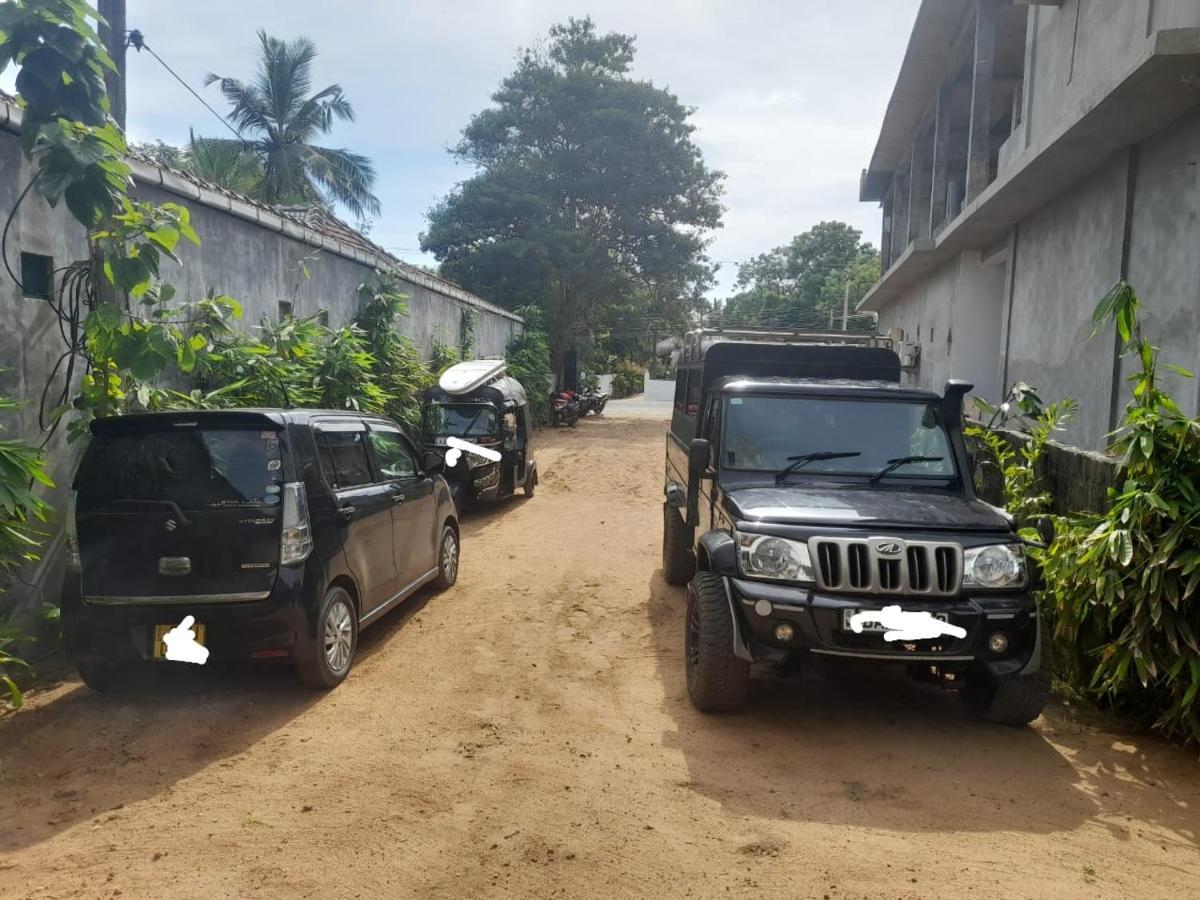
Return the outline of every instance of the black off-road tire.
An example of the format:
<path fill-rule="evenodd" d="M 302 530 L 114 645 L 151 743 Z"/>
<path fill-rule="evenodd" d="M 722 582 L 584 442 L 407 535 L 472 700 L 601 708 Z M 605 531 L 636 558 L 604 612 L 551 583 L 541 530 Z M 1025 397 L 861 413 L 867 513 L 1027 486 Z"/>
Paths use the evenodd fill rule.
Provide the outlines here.
<path fill-rule="evenodd" d="M 310 687 L 327 690 L 335 687 L 345 679 L 353 664 L 357 649 L 358 627 L 358 613 L 353 599 L 345 588 L 335 585 L 328 590 L 318 612 L 316 637 L 308 659 L 300 661 L 297 667 L 301 680 Z M 330 659 L 328 639 L 329 635 L 328 629 L 331 612 L 335 606 L 349 612 L 349 654 L 343 665 L 334 666 Z"/>
<path fill-rule="evenodd" d="M 84 684 L 93 691 L 99 693 L 106 693 L 112 688 L 116 674 L 115 666 L 107 660 L 89 659 L 78 659 L 75 664 L 79 675 Z"/>
<path fill-rule="evenodd" d="M 722 578 L 702 571 L 696 575 L 688 585 L 685 649 L 686 682 L 689 695 L 696 708 L 705 713 L 735 712 L 744 706 L 748 688 L 750 664 L 734 655 L 734 628 Z"/>
<path fill-rule="evenodd" d="M 531 469 L 525 480 L 523 487 L 523 491 L 526 498 L 532 498 L 535 493 L 535 489 L 538 481 L 536 469 Z"/>
<path fill-rule="evenodd" d="M 692 546 L 693 529 L 685 524 L 679 513 L 664 502 L 663 509 L 664 515 L 663 558 L 662 567 L 664 580 L 670 585 L 684 585 L 691 579 L 695 571 L 695 555 Z"/>
<path fill-rule="evenodd" d="M 458 534 L 450 524 L 446 524 L 443 529 L 438 551 L 438 574 L 432 583 L 435 589 L 440 591 L 448 589 L 456 583 L 459 569 L 461 547 Z"/>
<path fill-rule="evenodd" d="M 964 696 L 973 712 L 990 722 L 1015 727 L 1026 726 L 1040 715 L 1049 701 L 1051 685 L 1050 673 L 1043 669 L 1038 672 L 1028 675 L 1015 674 L 996 677 L 984 672 L 969 672 Z"/>

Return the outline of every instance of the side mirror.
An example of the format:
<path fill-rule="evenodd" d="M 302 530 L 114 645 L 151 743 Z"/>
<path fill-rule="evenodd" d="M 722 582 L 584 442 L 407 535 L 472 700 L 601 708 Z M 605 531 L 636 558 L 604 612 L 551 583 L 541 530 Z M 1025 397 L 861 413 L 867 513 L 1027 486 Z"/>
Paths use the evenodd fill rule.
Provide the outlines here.
<path fill-rule="evenodd" d="M 1054 542 L 1056 534 L 1053 520 L 1048 517 L 1039 517 L 1036 521 L 1036 528 L 1043 543 L 1046 547 L 1050 547 Z"/>
<path fill-rule="evenodd" d="M 444 472 L 445 468 L 445 461 L 443 455 L 435 451 L 426 450 L 422 458 L 422 471 L 426 474 L 436 475 Z"/>
<path fill-rule="evenodd" d="M 711 450 L 709 441 L 698 437 L 690 443 L 688 451 L 688 479 L 686 501 L 686 520 L 688 525 L 695 526 L 699 524 L 699 500 L 701 479 L 711 460 Z"/>

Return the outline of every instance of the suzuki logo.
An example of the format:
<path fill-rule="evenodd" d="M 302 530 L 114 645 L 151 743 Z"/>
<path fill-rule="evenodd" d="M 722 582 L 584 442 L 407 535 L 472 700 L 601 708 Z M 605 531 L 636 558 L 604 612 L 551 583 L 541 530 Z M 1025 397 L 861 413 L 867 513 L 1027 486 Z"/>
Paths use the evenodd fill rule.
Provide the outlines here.
<path fill-rule="evenodd" d="M 876 551 L 880 554 L 890 556 L 899 554 L 902 549 L 901 545 L 896 542 L 882 542 L 875 545 Z"/>
<path fill-rule="evenodd" d="M 166 531 L 173 532 L 177 527 L 177 522 L 172 518 L 166 521 L 165 525 Z"/>

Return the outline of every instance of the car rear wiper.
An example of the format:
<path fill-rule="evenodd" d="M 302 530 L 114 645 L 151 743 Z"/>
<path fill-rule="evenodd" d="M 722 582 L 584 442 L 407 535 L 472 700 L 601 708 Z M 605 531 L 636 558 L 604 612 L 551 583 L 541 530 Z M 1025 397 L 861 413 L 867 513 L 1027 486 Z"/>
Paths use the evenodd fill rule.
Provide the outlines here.
<path fill-rule="evenodd" d="M 944 460 L 944 457 L 939 457 L 913 455 L 888 460 L 885 468 L 880 471 L 870 479 L 870 484 L 877 484 L 885 477 L 901 467 L 911 464 L 930 462 L 940 462 Z"/>
<path fill-rule="evenodd" d="M 862 456 L 861 452 L 843 452 L 821 451 L 788 458 L 789 465 L 779 471 L 775 476 L 775 483 L 778 485 L 783 483 L 787 476 L 812 462 L 857 457 Z"/>

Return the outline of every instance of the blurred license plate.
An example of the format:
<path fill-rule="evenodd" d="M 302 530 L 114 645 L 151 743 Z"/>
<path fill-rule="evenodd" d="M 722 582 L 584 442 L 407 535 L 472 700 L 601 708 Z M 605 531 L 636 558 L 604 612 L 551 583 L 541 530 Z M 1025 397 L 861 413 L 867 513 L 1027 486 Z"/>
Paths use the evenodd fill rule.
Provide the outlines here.
<path fill-rule="evenodd" d="M 842 629 L 848 631 L 852 631 L 851 620 L 854 615 L 863 612 L 869 612 L 872 610 L 854 609 L 842 609 Z M 883 625 L 877 622 L 864 622 L 862 626 L 862 632 L 867 633 L 882 633 L 886 631 Z M 943 612 L 937 612 L 932 614 L 935 619 L 944 622 L 948 622 L 948 614 Z"/>
<path fill-rule="evenodd" d="M 176 627 L 178 623 L 155 626 L 155 632 L 153 650 L 153 659 L 166 659 L 166 647 L 163 638 L 166 633 Z M 206 646 L 206 628 L 204 624 L 196 622 L 192 627 L 196 642 L 202 646 Z"/>
<path fill-rule="evenodd" d="M 438 437 L 433 439 L 433 446 L 447 446 L 447 439 L 444 437 Z"/>

